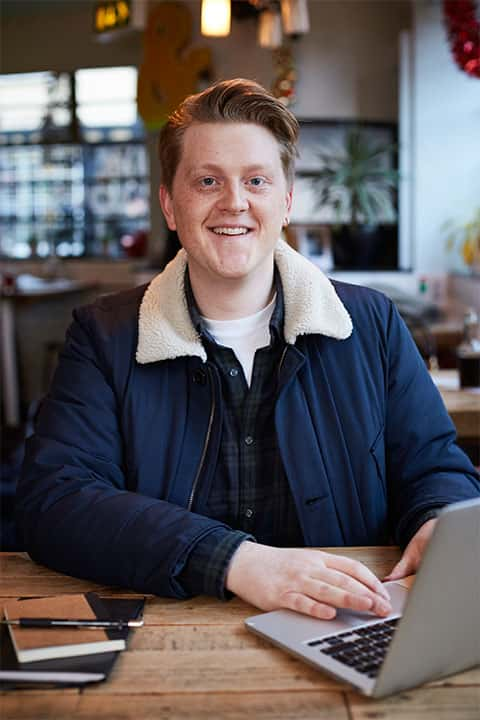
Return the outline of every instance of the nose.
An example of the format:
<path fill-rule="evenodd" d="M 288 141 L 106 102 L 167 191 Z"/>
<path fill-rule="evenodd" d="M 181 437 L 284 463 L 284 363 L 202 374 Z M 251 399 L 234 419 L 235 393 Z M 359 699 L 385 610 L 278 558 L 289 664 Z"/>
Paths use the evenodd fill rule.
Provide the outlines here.
<path fill-rule="evenodd" d="M 242 183 L 237 181 L 226 182 L 223 191 L 219 200 L 219 209 L 226 212 L 240 213 L 248 209 L 249 205 L 247 196 L 247 192 Z"/>

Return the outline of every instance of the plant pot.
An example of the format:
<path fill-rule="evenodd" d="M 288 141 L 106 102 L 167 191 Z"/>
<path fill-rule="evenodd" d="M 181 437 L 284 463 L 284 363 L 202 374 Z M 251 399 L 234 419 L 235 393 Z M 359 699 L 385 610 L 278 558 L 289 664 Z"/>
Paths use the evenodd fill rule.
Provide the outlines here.
<path fill-rule="evenodd" d="M 360 225 L 353 229 L 350 225 L 332 226 L 331 230 L 335 270 L 361 270 L 398 269 L 398 238 L 397 225 L 380 225 Z"/>

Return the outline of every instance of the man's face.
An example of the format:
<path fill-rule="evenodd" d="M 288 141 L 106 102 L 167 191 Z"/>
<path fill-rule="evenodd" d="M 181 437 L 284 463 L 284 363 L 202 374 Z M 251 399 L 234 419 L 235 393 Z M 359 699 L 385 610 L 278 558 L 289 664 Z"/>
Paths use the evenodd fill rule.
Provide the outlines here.
<path fill-rule="evenodd" d="M 160 201 L 169 229 L 177 231 L 180 241 L 188 255 L 189 270 L 192 282 L 209 283 L 217 279 L 258 279 L 260 284 L 273 271 L 273 250 L 291 206 L 291 196 L 282 167 L 279 144 L 271 133 L 261 126 L 248 123 L 198 123 L 189 127 L 184 134 L 182 153 L 170 193 L 162 186 L 160 190 Z"/>

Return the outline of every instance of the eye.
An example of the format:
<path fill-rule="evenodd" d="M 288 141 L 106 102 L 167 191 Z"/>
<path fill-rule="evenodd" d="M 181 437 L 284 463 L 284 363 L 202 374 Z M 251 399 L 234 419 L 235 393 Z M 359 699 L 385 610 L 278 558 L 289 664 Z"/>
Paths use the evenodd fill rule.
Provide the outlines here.
<path fill-rule="evenodd" d="M 216 183 L 216 182 L 215 178 L 208 176 L 203 178 L 199 181 L 202 187 L 208 187 L 206 188 L 213 187 Z"/>
<path fill-rule="evenodd" d="M 255 187 L 261 187 L 266 183 L 265 178 L 258 176 L 251 178 L 248 182 Z"/>

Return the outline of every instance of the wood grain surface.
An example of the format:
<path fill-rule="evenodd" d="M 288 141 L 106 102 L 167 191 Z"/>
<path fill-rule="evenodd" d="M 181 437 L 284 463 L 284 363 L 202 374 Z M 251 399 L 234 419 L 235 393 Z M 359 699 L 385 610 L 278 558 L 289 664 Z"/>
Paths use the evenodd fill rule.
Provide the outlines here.
<path fill-rule="evenodd" d="M 127 651 L 121 654 L 108 681 L 79 690 L 75 689 L 22 690 L 0 693 L 0 719 L 42 720 L 50 717 L 56 720 L 96 719 L 101 720 L 141 720 L 149 718 L 164 720 L 209 720 L 220 718 L 227 720 L 308 720 L 369 720 L 375 718 L 393 720 L 480 720 L 480 667 L 383 700 L 370 700 L 246 631 L 242 621 L 257 610 L 237 599 L 224 603 L 211 598 L 202 597 L 180 601 L 149 596 L 145 607 L 145 626 L 133 633 Z M 24 554 L 3 552 L 0 556 L 0 601 L 5 598 L 95 590 L 107 596 L 136 596 L 124 589 L 102 586 L 56 573 L 33 562 Z M 365 563 L 381 578 L 389 571 L 400 555 L 397 547 L 381 548 L 336 548 L 329 551 L 351 556 Z"/>
<path fill-rule="evenodd" d="M 480 442 L 480 393 L 476 390 L 466 388 L 462 389 L 447 389 L 448 383 L 458 381 L 458 372 L 455 370 L 438 370 L 432 373 L 432 376 L 438 384 L 438 388 L 450 416 L 455 425 L 458 437 L 462 439 L 472 440 Z"/>

